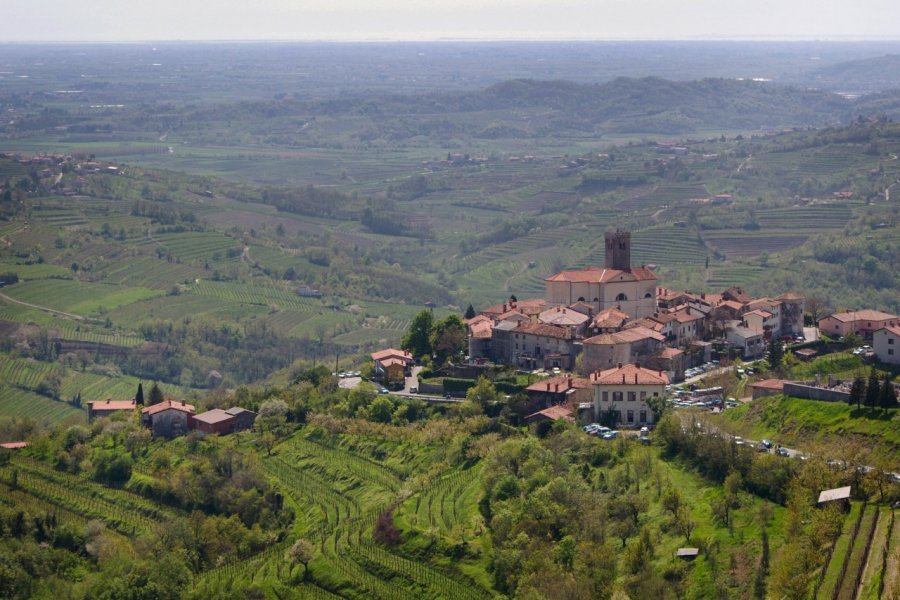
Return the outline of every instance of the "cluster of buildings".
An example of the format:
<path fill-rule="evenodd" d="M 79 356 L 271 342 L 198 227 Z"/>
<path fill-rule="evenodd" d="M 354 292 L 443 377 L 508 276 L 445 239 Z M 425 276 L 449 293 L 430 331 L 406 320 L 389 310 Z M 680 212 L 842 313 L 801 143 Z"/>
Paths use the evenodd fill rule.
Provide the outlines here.
<path fill-rule="evenodd" d="M 761 358 L 771 337 L 798 336 L 803 332 L 804 299 L 797 294 L 787 293 L 775 298 L 754 298 L 737 286 L 718 294 L 704 293 L 697 294 L 660 287 L 651 265 L 631 266 L 631 232 L 616 231 L 605 234 L 606 266 L 561 271 L 545 279 L 544 298 L 520 300 L 513 297 L 506 302 L 488 308 L 467 322 L 470 358 L 532 370 L 549 369 L 576 370 L 585 375 L 621 364 L 643 364 L 648 368 L 665 371 L 672 382 L 682 380 L 686 369 L 709 360 L 714 345 L 721 351 L 732 351 L 747 359 Z"/>
<path fill-rule="evenodd" d="M 519 300 L 513 296 L 506 302 L 487 308 L 467 322 L 470 360 L 511 365 L 521 369 L 576 371 L 581 377 L 562 376 L 542 381 L 527 388 L 528 395 L 550 409 L 531 414 L 529 420 L 560 417 L 543 413 L 564 406 L 592 407 L 594 419 L 612 410 L 620 424 L 631 426 L 651 424 L 654 417 L 647 399 L 663 396 L 669 383 L 683 380 L 687 368 L 709 361 L 713 350 L 737 353 L 745 359 L 762 357 L 771 338 L 800 336 L 803 332 L 804 299 L 790 292 L 774 298 L 754 298 L 737 286 L 718 294 L 692 293 L 659 287 L 652 265 L 631 266 L 631 232 L 615 231 L 605 233 L 605 266 L 561 271 L 546 278 L 544 298 Z"/>
<path fill-rule="evenodd" d="M 157 437 L 173 438 L 195 430 L 202 435 L 216 434 L 223 435 L 250 429 L 255 421 L 256 413 L 240 407 L 233 407 L 226 410 L 214 409 L 196 415 L 195 406 L 182 401 L 168 399 L 162 402 L 141 408 L 141 423 L 152 431 L 153 435 Z M 98 417 L 104 417 L 123 412 L 133 412 L 137 408 L 135 400 L 125 401 L 108 399 L 101 401 L 87 402 L 89 422 Z"/>
<path fill-rule="evenodd" d="M 833 338 L 854 335 L 871 345 L 872 352 L 879 362 L 891 364 L 900 364 L 900 317 L 876 310 L 868 309 L 836 313 L 820 320 L 818 324 L 820 332 Z"/>

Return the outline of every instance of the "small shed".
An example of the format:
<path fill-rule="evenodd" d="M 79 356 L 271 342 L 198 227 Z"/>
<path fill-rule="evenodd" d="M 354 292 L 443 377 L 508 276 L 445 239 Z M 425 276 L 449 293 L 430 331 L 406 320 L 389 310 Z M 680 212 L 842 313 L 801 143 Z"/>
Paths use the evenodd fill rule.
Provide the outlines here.
<path fill-rule="evenodd" d="M 752 398 L 755 400 L 762 397 L 777 395 L 783 393 L 784 381 L 779 379 L 767 379 L 765 380 L 757 381 L 751 385 L 752 393 Z"/>
<path fill-rule="evenodd" d="M 118 412 L 125 412 L 134 411 L 136 407 L 136 400 L 117 400 L 107 399 L 102 401 L 90 401 L 87 403 L 88 411 L 88 418 L 89 422 L 98 417 L 104 417 L 109 416 Z"/>
<path fill-rule="evenodd" d="M 683 547 L 685 548 L 679 548 L 676 553 L 676 557 L 683 560 L 688 560 L 693 561 L 699 554 L 699 548 Z"/>
<path fill-rule="evenodd" d="M 821 491 L 818 498 L 817 506 L 822 507 L 834 503 L 840 504 L 845 510 L 849 509 L 851 492 L 851 486 L 847 486 L 828 490 Z"/>

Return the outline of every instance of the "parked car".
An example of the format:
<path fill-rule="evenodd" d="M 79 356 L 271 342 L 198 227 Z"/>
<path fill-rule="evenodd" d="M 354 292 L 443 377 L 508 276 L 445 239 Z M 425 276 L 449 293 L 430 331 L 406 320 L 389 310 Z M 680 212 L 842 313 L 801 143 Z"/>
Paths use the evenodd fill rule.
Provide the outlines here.
<path fill-rule="evenodd" d="M 773 445 L 772 441 L 768 439 L 764 439 L 759 443 L 762 445 L 767 449 L 771 449 Z"/>
<path fill-rule="evenodd" d="M 416 394 L 419 392 L 418 387 L 416 386 L 411 386 L 409 389 L 409 393 Z"/>
<path fill-rule="evenodd" d="M 389 392 L 389 390 L 387 388 L 381 387 L 378 391 L 379 394 L 388 394 Z"/>
<path fill-rule="evenodd" d="M 610 430 L 602 434 L 602 439 L 607 440 L 611 440 L 616 438 L 619 432 L 614 430 Z"/>
<path fill-rule="evenodd" d="M 789 457 L 789 452 L 786 448 L 782 447 L 780 447 L 776 449 L 776 454 L 783 457 Z"/>

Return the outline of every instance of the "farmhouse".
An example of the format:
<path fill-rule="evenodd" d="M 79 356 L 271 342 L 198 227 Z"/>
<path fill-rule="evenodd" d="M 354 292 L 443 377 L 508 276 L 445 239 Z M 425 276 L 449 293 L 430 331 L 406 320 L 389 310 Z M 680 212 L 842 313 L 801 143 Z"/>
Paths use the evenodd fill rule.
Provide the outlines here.
<path fill-rule="evenodd" d="M 103 401 L 90 401 L 87 403 L 88 409 L 88 418 L 89 422 L 96 418 L 109 416 L 113 414 L 124 412 L 134 411 L 136 405 L 135 400 L 124 401 L 107 399 Z"/>
<path fill-rule="evenodd" d="M 391 382 L 403 381 L 406 376 L 410 375 L 414 360 L 411 354 L 402 350 L 388 348 L 371 354 L 375 367 L 374 371 L 375 379 L 384 383 Z"/>
<path fill-rule="evenodd" d="M 145 407 L 141 412 L 141 420 L 143 424 L 151 429 L 154 436 L 169 438 L 184 434 L 189 430 L 190 418 L 195 412 L 195 407 L 182 401 L 166 400 L 160 403 Z"/>
<path fill-rule="evenodd" d="M 832 337 L 845 336 L 853 333 L 867 340 L 872 340 L 874 332 L 886 327 L 895 327 L 900 325 L 900 317 L 876 310 L 864 309 L 864 310 L 836 313 L 819 321 L 818 325 L 821 332 Z"/>
<path fill-rule="evenodd" d="M 818 508 L 826 505 L 835 503 L 841 505 L 845 510 L 849 510 L 851 491 L 851 486 L 847 486 L 828 490 L 820 492 L 817 503 Z"/>
<path fill-rule="evenodd" d="M 602 419 L 603 415 L 610 414 L 615 422 L 628 426 L 648 425 L 655 421 L 654 413 L 647 403 L 647 399 L 663 397 L 665 393 L 665 386 L 669 384 L 669 378 L 664 372 L 651 370 L 635 364 L 619 365 L 615 368 L 599 371 L 591 375 L 590 379 L 594 387 L 594 419 Z"/>

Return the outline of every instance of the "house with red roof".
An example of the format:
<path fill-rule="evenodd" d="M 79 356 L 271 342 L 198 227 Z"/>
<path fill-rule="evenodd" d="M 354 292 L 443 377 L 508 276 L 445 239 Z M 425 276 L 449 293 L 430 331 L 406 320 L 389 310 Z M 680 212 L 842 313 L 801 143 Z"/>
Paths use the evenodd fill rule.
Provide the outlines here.
<path fill-rule="evenodd" d="M 620 364 L 613 368 L 598 371 L 589 376 L 594 389 L 594 415 L 596 420 L 612 420 L 626 427 L 636 427 L 651 424 L 655 421 L 655 416 L 647 400 L 654 398 L 662 398 L 665 394 L 665 387 L 670 383 L 666 372 L 649 369 L 636 364 Z M 612 415 L 613 419 L 603 419 L 603 415 Z"/>
<path fill-rule="evenodd" d="M 555 405 L 530 414 L 525 417 L 525 421 L 530 424 L 548 421 L 553 421 L 564 420 L 570 422 L 575 422 L 573 410 L 567 406 L 563 405 Z"/>
<path fill-rule="evenodd" d="M 900 317 L 876 310 L 865 309 L 861 310 L 837 313 L 819 320 L 818 326 L 821 333 L 833 338 L 854 334 L 859 336 L 866 340 L 872 340 L 874 332 L 884 328 L 900 326 Z"/>
<path fill-rule="evenodd" d="M 900 364 L 900 326 L 884 327 L 874 332 L 873 337 L 873 349 L 877 359 L 881 362 L 891 364 Z"/>
<path fill-rule="evenodd" d="M 195 407 L 182 401 L 178 401 L 169 399 L 159 403 L 145 407 L 141 412 L 141 423 L 150 428 L 154 436 L 170 438 L 187 433 L 190 428 L 190 421 L 195 412 Z"/>
<path fill-rule="evenodd" d="M 374 362 L 374 368 L 375 379 L 383 383 L 404 381 L 405 377 L 411 375 L 411 369 L 415 362 L 412 355 L 408 352 L 390 348 L 373 353 L 370 355 Z"/>
<path fill-rule="evenodd" d="M 608 369 L 619 363 L 631 363 L 640 360 L 645 356 L 649 356 L 659 353 L 665 346 L 666 337 L 657 331 L 641 326 L 635 326 L 613 333 L 594 336 L 583 341 L 584 356 L 581 362 L 581 373 L 588 373 L 601 369 Z"/>
<path fill-rule="evenodd" d="M 574 368 L 575 359 L 580 350 L 580 341 L 571 327 L 533 322 L 516 324 L 506 321 L 496 324 L 492 331 L 492 359 L 497 363 L 514 365 L 518 367 L 532 370 L 543 368 L 547 369 L 556 368 L 570 370 Z"/>
<path fill-rule="evenodd" d="M 108 399 L 100 401 L 91 401 L 87 402 L 88 414 L 88 419 L 90 423 L 94 418 L 110 416 L 114 414 L 134 411 L 136 407 L 135 400 L 114 400 Z"/>
<path fill-rule="evenodd" d="M 589 379 L 569 376 L 559 376 L 542 380 L 528 386 L 525 391 L 533 406 L 544 407 L 563 404 L 577 405 L 578 403 L 591 401 L 593 394 L 592 385 Z"/>

